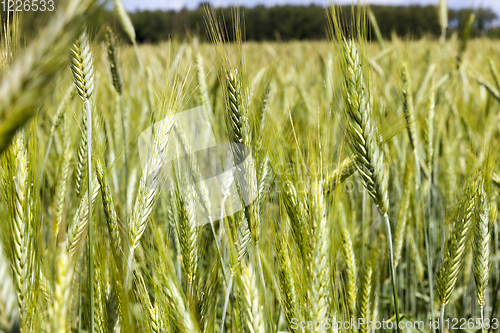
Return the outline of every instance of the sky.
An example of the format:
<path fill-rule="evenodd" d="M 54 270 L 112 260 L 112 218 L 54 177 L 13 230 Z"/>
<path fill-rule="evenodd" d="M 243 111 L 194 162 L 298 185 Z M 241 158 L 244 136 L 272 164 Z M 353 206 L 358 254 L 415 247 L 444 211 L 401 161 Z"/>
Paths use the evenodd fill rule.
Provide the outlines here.
<path fill-rule="evenodd" d="M 129 11 L 141 10 L 170 9 L 179 10 L 183 8 L 196 8 L 200 2 L 208 2 L 200 0 L 121 0 Z M 313 3 L 321 5 L 329 4 L 330 0 L 210 0 L 209 2 L 215 6 L 231 6 L 237 3 L 244 6 L 253 6 L 259 4 L 273 5 L 294 4 L 308 4 Z M 448 0 L 448 6 L 451 8 L 476 7 L 487 7 L 492 8 L 500 17 L 500 0 Z M 397 5 L 421 4 L 423 5 L 436 4 L 439 0 L 361 0 L 366 1 L 372 4 Z M 352 0 L 334 0 L 335 3 L 344 4 L 351 4 Z"/>

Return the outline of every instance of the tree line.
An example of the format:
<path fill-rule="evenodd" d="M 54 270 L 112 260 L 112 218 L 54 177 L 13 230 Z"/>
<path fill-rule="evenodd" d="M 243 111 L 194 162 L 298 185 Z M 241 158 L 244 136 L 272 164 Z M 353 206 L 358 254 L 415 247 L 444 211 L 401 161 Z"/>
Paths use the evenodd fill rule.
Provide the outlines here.
<path fill-rule="evenodd" d="M 241 18 L 246 40 L 251 41 L 261 41 L 320 40 L 328 37 L 328 22 L 326 8 L 317 5 L 299 6 L 290 5 L 267 7 L 261 5 L 251 8 L 241 7 Z M 171 38 L 176 39 L 184 39 L 196 36 L 202 40 L 208 40 L 206 21 L 206 8 L 201 4 L 197 9 L 191 10 L 184 9 L 180 11 L 140 11 L 131 13 L 131 18 L 135 27 L 138 41 L 154 43 Z M 393 33 L 400 37 L 408 37 L 416 39 L 424 37 L 436 38 L 442 35 L 436 6 L 370 6 L 378 23 L 383 38 L 390 39 Z M 475 10 L 476 19 L 470 37 L 486 36 L 500 37 L 500 29 L 492 26 L 498 16 L 490 9 Z M 470 8 L 460 10 L 449 10 L 449 36 L 454 32 L 460 33 L 467 22 L 472 11 Z M 234 17 L 232 8 L 220 8 L 215 10 L 216 16 L 226 28 L 228 39 L 233 40 L 233 21 Z M 349 22 L 352 15 L 352 6 L 340 6 L 337 11 L 344 22 Z M 344 28 L 349 29 L 350 23 L 346 23 Z M 370 23 L 367 19 L 367 25 L 370 32 Z"/>
<path fill-rule="evenodd" d="M 244 30 L 244 38 L 249 41 L 321 40 L 328 37 L 328 26 L 327 9 L 319 5 L 297 6 L 290 5 L 267 7 L 261 5 L 254 7 L 241 7 L 240 23 Z M 206 22 L 206 5 L 202 4 L 193 10 L 184 9 L 180 11 L 139 11 L 129 13 L 135 28 L 138 42 L 143 43 L 156 43 L 170 39 L 184 40 L 196 37 L 205 42 L 209 39 Z M 418 39 L 423 37 L 436 38 L 442 35 L 436 6 L 380 6 L 372 5 L 371 9 L 378 23 L 383 38 L 390 39 L 394 32 L 397 36 Z M 480 9 L 474 11 L 476 19 L 471 32 L 471 37 L 486 36 L 500 38 L 500 27 L 492 26 L 498 16 L 490 9 Z M 20 18 L 20 30 L 27 40 L 54 15 L 50 12 L 23 12 Z M 469 19 L 472 9 L 449 10 L 449 37 L 455 32 L 460 34 Z M 226 28 L 228 40 L 233 40 L 234 8 L 215 8 L 215 15 Z M 110 25 L 127 40 L 119 24 L 115 11 L 109 9 L 101 12 L 96 20 L 102 26 Z M 353 6 L 340 6 L 336 9 L 344 23 L 343 29 L 350 30 Z M 6 12 L 0 11 L 1 21 L 5 22 Z M 63 0 L 54 0 L 57 9 Z M 367 29 L 371 31 L 370 22 L 366 19 Z"/>

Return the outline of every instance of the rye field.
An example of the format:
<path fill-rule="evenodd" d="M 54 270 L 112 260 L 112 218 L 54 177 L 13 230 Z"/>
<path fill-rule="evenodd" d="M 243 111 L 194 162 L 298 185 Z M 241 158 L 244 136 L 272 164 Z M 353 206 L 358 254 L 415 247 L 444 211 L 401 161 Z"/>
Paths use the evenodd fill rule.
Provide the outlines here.
<path fill-rule="evenodd" d="M 466 32 L 437 40 L 377 39 L 367 42 L 360 24 L 354 34 L 332 33 L 331 41 L 246 43 L 240 26 L 233 27 L 237 40 L 226 44 L 223 30 L 209 9 L 205 15 L 212 43 L 173 41 L 156 45 L 136 45 L 134 29 L 120 2 L 114 1 L 126 38 L 119 38 L 111 28 L 94 25 L 93 16 L 100 8 L 94 0 L 70 0 L 57 9 L 53 20 L 28 44 L 17 29 L 18 16 L 2 24 L 0 80 L 0 332 L 157 332 L 482 332 L 500 331 L 499 169 L 500 118 L 500 42 L 486 39 L 469 40 Z M 338 21 L 332 19 L 331 31 L 338 31 Z M 361 8 L 359 17 L 370 16 Z"/>

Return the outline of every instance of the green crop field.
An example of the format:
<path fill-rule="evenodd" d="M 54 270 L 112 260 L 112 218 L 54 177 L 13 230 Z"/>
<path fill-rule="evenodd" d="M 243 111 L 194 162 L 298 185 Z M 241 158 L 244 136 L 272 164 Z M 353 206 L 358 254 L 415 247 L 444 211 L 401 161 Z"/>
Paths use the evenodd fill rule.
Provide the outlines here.
<path fill-rule="evenodd" d="M 239 26 L 234 27 L 237 42 L 226 44 L 216 17 L 207 9 L 206 19 L 212 43 L 199 43 L 197 38 L 154 45 L 137 45 L 133 26 L 119 0 L 114 2 L 127 40 L 117 39 L 111 28 L 96 25 L 93 18 L 100 9 L 94 0 L 67 0 L 36 38 L 26 43 L 18 29 L 18 17 L 2 22 L 0 77 L 0 332 L 218 332 L 498 332 L 500 328 L 500 262 L 498 207 L 500 203 L 500 73 L 500 42 L 484 39 L 469 40 L 466 32 L 436 40 L 375 39 L 367 43 L 362 26 L 353 22 L 350 37 L 339 32 L 338 21 L 330 19 L 332 40 L 319 42 L 245 43 Z M 201 122 L 212 131 L 217 144 L 231 143 L 226 157 L 236 160 L 235 173 L 221 177 L 222 200 L 216 200 L 203 176 L 207 162 L 199 154 L 182 164 L 173 163 L 172 187 L 163 186 L 159 168 L 167 164 L 171 145 L 187 154 L 196 150 L 188 139 L 204 132 L 193 119 L 178 125 L 181 113 L 199 107 Z M 239 204 L 241 208 L 227 213 L 225 200 Z M 359 10 L 361 21 L 373 19 L 365 8 Z M 150 140 L 147 150 L 139 143 L 146 133 Z"/>

